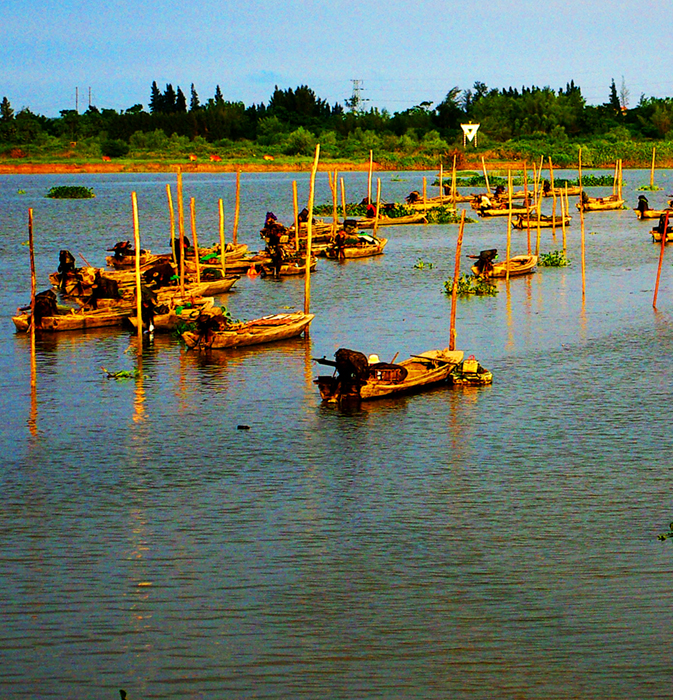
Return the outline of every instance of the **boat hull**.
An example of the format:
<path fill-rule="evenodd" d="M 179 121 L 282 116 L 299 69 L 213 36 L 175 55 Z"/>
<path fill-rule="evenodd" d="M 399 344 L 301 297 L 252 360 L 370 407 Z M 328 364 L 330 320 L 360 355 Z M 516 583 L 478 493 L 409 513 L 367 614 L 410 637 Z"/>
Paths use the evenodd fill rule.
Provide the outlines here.
<path fill-rule="evenodd" d="M 493 268 L 489 273 L 480 275 L 476 266 L 472 266 L 472 272 L 477 276 L 492 278 L 505 278 L 509 268 L 509 276 L 517 276 L 535 272 L 535 268 L 539 259 L 534 255 L 519 255 L 511 258 L 507 261 L 500 263 L 494 263 Z"/>
<path fill-rule="evenodd" d="M 268 343 L 300 336 L 313 320 L 314 315 L 298 312 L 293 314 L 279 314 L 258 319 L 242 324 L 238 327 L 228 330 L 210 332 L 204 335 L 192 332 L 184 332 L 181 337 L 190 348 L 207 349 L 223 349 Z"/>

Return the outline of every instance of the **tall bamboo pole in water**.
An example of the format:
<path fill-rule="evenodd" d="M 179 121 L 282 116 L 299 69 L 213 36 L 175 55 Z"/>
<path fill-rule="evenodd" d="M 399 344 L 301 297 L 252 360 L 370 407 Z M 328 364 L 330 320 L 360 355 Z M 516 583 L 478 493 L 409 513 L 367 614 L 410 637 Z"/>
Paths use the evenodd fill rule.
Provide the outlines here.
<path fill-rule="evenodd" d="M 512 184 L 511 169 L 508 169 L 508 202 L 509 210 L 508 214 L 507 235 L 506 260 L 506 281 L 509 281 L 510 271 L 511 236 L 512 226 Z"/>
<path fill-rule="evenodd" d="M 584 210 L 582 203 L 582 196 L 583 192 L 582 181 L 582 150 L 580 146 L 579 152 L 578 165 L 578 178 L 580 190 L 580 217 L 581 239 L 581 259 L 582 281 L 582 299 L 585 300 L 586 288 L 585 265 L 585 233 Z"/>
<path fill-rule="evenodd" d="M 425 176 L 423 178 L 423 201 L 424 209 L 428 208 L 427 207 L 427 180 Z"/>
<path fill-rule="evenodd" d="M 298 204 L 298 200 L 297 183 L 294 179 L 292 183 L 293 199 L 294 227 L 295 231 L 295 250 L 299 252 L 299 231 L 300 225 L 298 215 L 299 215 Z"/>
<path fill-rule="evenodd" d="M 235 209 L 234 222 L 232 238 L 234 247 L 237 246 L 237 239 L 239 219 L 240 209 L 240 170 L 237 171 L 236 182 Z"/>
<path fill-rule="evenodd" d="M 665 215 L 664 228 L 662 233 L 660 251 L 659 263 L 657 272 L 653 302 L 653 306 L 656 310 L 656 305 L 662 265 L 663 263 L 664 251 L 667 239 L 667 234 L 669 214 L 668 208 Z"/>
<path fill-rule="evenodd" d="M 490 188 L 485 162 L 483 155 L 481 158 L 483 174 L 484 174 L 486 188 L 488 193 L 490 194 Z"/>
<path fill-rule="evenodd" d="M 333 182 L 330 176 L 330 187 L 332 192 L 333 202 L 333 219 L 332 236 L 336 235 L 337 230 L 338 226 L 338 215 L 337 211 L 338 201 L 338 172 L 336 169 L 334 172 Z"/>
<path fill-rule="evenodd" d="M 305 289 L 304 312 L 306 314 L 310 313 L 310 276 L 311 258 L 312 252 L 311 248 L 312 244 L 312 224 L 314 200 L 315 180 L 318 165 L 320 149 L 319 143 L 316 147 L 314 160 L 311 172 L 309 193 L 308 210 L 307 235 L 306 261 L 305 280 Z M 308 326 L 303 334 L 308 337 L 309 331 Z"/>
<path fill-rule="evenodd" d="M 439 188 L 440 206 L 443 206 L 443 163 L 440 162 L 439 183 Z"/>
<path fill-rule="evenodd" d="M 452 180 L 451 190 L 452 192 L 452 197 L 453 209 L 456 210 L 457 206 L 457 194 L 456 190 L 457 188 L 456 165 L 456 154 L 453 155 Z"/>
<path fill-rule="evenodd" d="M 650 186 L 652 190 L 654 187 L 654 177 L 655 163 L 656 147 L 653 147 L 652 154 L 651 173 L 650 182 Z"/>
<path fill-rule="evenodd" d="M 381 182 L 380 178 L 377 178 L 377 188 L 376 207 L 374 224 L 373 235 L 376 236 L 377 234 L 378 228 L 380 204 Z"/>
<path fill-rule="evenodd" d="M 190 214 L 191 228 L 193 240 L 196 269 L 196 280 L 200 285 L 201 279 L 200 268 L 199 249 L 196 225 L 195 200 L 192 196 L 190 199 Z"/>
<path fill-rule="evenodd" d="M 33 343 L 35 334 L 34 312 L 35 310 L 36 286 L 36 279 L 35 262 L 34 249 L 33 226 L 33 209 L 29 207 L 28 213 L 29 252 L 31 277 L 31 295 L 30 299 L 31 317 L 31 337 Z"/>
<path fill-rule="evenodd" d="M 347 217 L 346 210 L 346 201 L 345 188 L 344 177 L 340 178 L 341 192 L 342 214 L 343 216 L 344 226 L 345 228 L 345 221 Z"/>
<path fill-rule="evenodd" d="M 183 200 L 182 177 L 181 168 L 177 169 L 177 189 L 178 211 L 178 227 L 180 240 L 179 241 L 180 259 L 179 272 L 181 297 L 185 295 L 185 268 L 184 264 L 185 254 L 185 248 L 184 241 L 185 237 L 184 220 L 184 207 Z"/>
<path fill-rule="evenodd" d="M 460 273 L 460 260 L 463 237 L 465 216 L 465 209 L 462 209 L 459 229 L 456 247 L 456 252 L 454 272 L 451 300 L 451 309 L 449 335 L 449 350 L 455 350 L 456 338 L 456 331 L 455 327 L 456 323 L 457 295 L 458 285 L 458 281 Z"/>
<path fill-rule="evenodd" d="M 528 179 L 527 166 L 524 160 L 523 172 L 524 180 L 524 199 L 526 215 L 527 239 L 527 251 L 530 256 L 531 253 L 531 242 L 530 219 L 530 212 L 531 208 L 528 199 Z"/>
<path fill-rule="evenodd" d="M 561 194 L 560 201 L 561 213 L 562 235 L 563 245 L 563 249 L 564 257 L 566 254 L 567 247 L 566 242 L 566 223 L 565 221 L 567 210 L 565 207 L 565 199 L 562 192 Z M 566 196 L 567 194 L 567 188 L 568 186 L 566 181 L 565 186 Z"/>
<path fill-rule="evenodd" d="M 140 358 L 142 354 L 142 340 L 143 330 L 142 307 L 142 293 L 140 267 L 140 241 L 138 213 L 137 196 L 135 191 L 131 192 L 132 204 L 133 225 L 134 235 L 134 243 L 136 252 L 135 259 L 136 310 L 137 314 L 137 329 L 139 345 L 138 352 Z"/>
<path fill-rule="evenodd" d="M 371 204 L 372 200 L 372 184 L 373 162 L 373 152 L 374 151 L 370 150 L 369 166 L 368 181 L 368 204 Z"/>
<path fill-rule="evenodd" d="M 175 235 L 175 215 L 171 192 L 170 186 L 167 182 L 166 188 L 169 210 L 170 219 L 171 243 L 171 250 L 174 262 L 176 260 Z"/>
<path fill-rule="evenodd" d="M 218 201 L 219 225 L 220 247 L 221 270 L 224 278 L 226 275 L 226 254 L 225 231 L 225 221 L 223 201 L 220 197 Z"/>

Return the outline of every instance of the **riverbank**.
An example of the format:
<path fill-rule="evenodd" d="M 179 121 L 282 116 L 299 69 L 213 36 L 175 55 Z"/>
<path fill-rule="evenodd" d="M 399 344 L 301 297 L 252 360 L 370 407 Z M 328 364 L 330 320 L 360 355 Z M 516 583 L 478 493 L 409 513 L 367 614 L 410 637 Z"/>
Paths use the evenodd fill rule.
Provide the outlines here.
<path fill-rule="evenodd" d="M 139 173 L 176 172 L 179 167 L 182 172 L 203 173 L 234 172 L 300 172 L 311 171 L 311 161 L 281 162 L 274 161 L 233 163 L 203 162 L 171 162 L 143 161 L 131 162 L 127 160 L 116 161 L 67 163 L 68 162 L 42 163 L 0 163 L 0 174 L 18 175 L 35 174 L 78 174 Z M 324 161 L 319 163 L 319 171 L 368 171 L 370 162 Z M 487 170 L 522 170 L 524 163 L 515 161 L 492 161 L 486 164 Z M 407 168 L 396 168 L 389 165 L 373 162 L 374 171 L 390 171 L 407 170 Z M 481 163 L 473 162 L 465 162 L 458 170 L 481 170 Z M 445 165 L 445 173 L 450 176 L 450 170 Z"/>

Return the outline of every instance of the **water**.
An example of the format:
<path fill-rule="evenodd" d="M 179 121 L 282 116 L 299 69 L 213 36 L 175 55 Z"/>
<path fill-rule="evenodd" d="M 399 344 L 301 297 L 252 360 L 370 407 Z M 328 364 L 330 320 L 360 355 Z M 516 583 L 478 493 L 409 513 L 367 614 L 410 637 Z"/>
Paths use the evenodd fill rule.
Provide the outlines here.
<path fill-rule="evenodd" d="M 670 688 L 672 542 L 656 540 L 673 519 L 670 483 L 671 441 L 671 261 L 666 252 L 656 313 L 651 306 L 659 251 L 632 211 L 586 214 L 586 303 L 582 303 L 578 214 L 567 232 L 570 266 L 504 282 L 495 298 L 461 300 L 457 311 L 458 345 L 495 373 L 492 387 L 439 390 L 344 410 L 321 404 L 313 379 L 319 368 L 311 360 L 344 346 L 392 359 L 447 344 L 450 299 L 441 290 L 453 270 L 457 226 L 415 226 L 382 230 L 390 239 L 384 257 L 341 264 L 321 260 L 311 282 L 311 338 L 200 356 L 168 337 L 158 337 L 143 351 L 143 380 L 114 382 L 100 371 L 135 368 L 135 335 L 111 329 L 37 339 L 35 393 L 31 392 L 30 340 L 14 333 L 10 315 L 30 296 L 26 209 L 34 207 L 38 289 L 44 289 L 62 247 L 102 265 L 105 248 L 132 236 L 130 192 L 138 193 L 142 245 L 158 252 L 167 249 L 169 233 L 165 188 L 174 175 L 1 176 L 0 180 L 2 303 L 0 526 L 0 687 L 4 698 L 115 698 L 120 687 L 135 698 L 669 698 Z M 255 250 L 266 210 L 290 222 L 292 179 L 306 201 L 307 174 L 243 174 L 240 239 Z M 242 279 L 222 301 L 241 319 L 303 306 L 303 279 Z M 217 240 L 217 198 L 224 199 L 230 238 L 236 175 L 184 175 L 185 197 L 196 199 L 200 243 Z M 505 220 L 481 220 L 466 227 L 465 253 L 506 245 Z M 399 199 L 435 173 L 380 174 L 384 198 Z M 46 200 L 43 195 L 54 183 L 93 186 L 97 199 L 71 202 Z M 366 195 L 366 173 L 344 173 L 348 200 Z M 627 171 L 625 196 L 632 207 L 649 171 Z M 671 172 L 656 172 L 662 192 L 647 194 L 652 207 L 661 206 L 671 188 Z M 542 231 L 542 251 L 561 248 L 561 232 Z M 316 201 L 329 201 L 327 177 L 320 174 Z M 526 252 L 525 232 L 514 232 L 513 251 Z M 417 259 L 433 263 L 432 269 L 414 269 Z"/>

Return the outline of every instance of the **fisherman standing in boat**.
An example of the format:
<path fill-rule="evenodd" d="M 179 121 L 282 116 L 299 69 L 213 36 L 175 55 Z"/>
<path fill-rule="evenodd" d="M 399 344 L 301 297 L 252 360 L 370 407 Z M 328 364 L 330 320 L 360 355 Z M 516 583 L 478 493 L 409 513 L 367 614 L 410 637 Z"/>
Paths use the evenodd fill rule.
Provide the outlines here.
<path fill-rule="evenodd" d="M 645 195 L 639 195 L 636 210 L 639 214 L 641 218 L 645 212 L 649 210 L 649 203 Z"/>
<path fill-rule="evenodd" d="M 346 232 L 342 229 L 336 233 L 334 240 L 334 247 L 336 251 L 338 260 L 345 260 L 345 249 L 347 238 Z"/>

